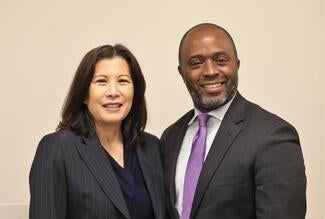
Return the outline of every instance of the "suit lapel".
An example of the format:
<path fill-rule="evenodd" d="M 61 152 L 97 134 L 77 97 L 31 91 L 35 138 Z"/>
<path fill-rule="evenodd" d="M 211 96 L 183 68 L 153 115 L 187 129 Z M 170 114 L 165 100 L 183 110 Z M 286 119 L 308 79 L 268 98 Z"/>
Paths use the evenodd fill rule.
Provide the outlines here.
<path fill-rule="evenodd" d="M 115 176 L 114 170 L 113 170 L 111 165 L 107 156 L 103 150 L 98 139 L 96 135 L 92 135 L 94 136 L 87 138 L 83 138 L 85 145 L 81 144 L 77 144 L 77 148 L 81 157 L 88 167 L 94 176 L 104 192 L 116 207 L 125 217 L 130 218 L 128 210 L 124 197 L 120 188 L 119 183 Z"/>
<path fill-rule="evenodd" d="M 179 153 L 186 131 L 188 127 L 188 123 L 193 116 L 194 114 L 194 110 L 191 110 L 177 122 L 175 128 L 174 126 L 175 132 L 173 129 L 171 135 L 168 139 L 170 140 L 165 144 L 170 146 L 169 149 L 167 158 L 171 158 L 167 162 L 169 167 L 167 170 L 167 177 L 169 185 L 168 186 L 170 189 L 169 198 L 170 196 L 170 201 L 172 204 L 172 206 L 175 206 L 176 202 L 175 180 L 175 176 L 177 161 Z M 174 213 L 177 214 L 177 212 L 175 208 L 174 209 Z"/>
<path fill-rule="evenodd" d="M 145 153 L 141 148 L 137 148 L 137 152 L 138 158 L 140 165 L 149 194 L 152 202 L 153 208 L 154 211 L 157 218 L 163 213 L 159 211 L 161 203 L 157 194 L 159 194 L 159 191 L 157 191 L 157 187 L 156 186 L 154 177 L 155 177 L 153 173 L 152 166 L 148 163 L 148 159 Z"/>
<path fill-rule="evenodd" d="M 194 198 L 192 207 L 191 218 L 194 216 L 198 208 L 210 181 L 216 171 L 220 165 L 223 159 L 226 154 L 232 143 L 239 134 L 241 129 L 238 123 L 244 120 L 245 103 L 243 103 L 243 99 L 238 92 L 223 120 L 213 142 L 202 169 L 199 179 L 198 184 Z"/>

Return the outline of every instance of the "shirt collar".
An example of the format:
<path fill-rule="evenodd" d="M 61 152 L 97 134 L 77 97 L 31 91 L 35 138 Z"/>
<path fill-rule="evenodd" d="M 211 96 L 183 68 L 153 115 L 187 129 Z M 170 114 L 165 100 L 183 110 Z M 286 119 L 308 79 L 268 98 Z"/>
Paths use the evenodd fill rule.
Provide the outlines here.
<path fill-rule="evenodd" d="M 208 114 L 215 118 L 220 119 L 218 120 L 222 121 L 233 100 L 237 93 L 237 91 L 232 98 L 232 99 L 222 106 L 214 110 L 208 112 Z M 195 122 L 198 115 L 198 114 L 202 113 L 195 107 L 194 108 L 194 115 L 189 122 L 188 125 L 190 125 Z"/>

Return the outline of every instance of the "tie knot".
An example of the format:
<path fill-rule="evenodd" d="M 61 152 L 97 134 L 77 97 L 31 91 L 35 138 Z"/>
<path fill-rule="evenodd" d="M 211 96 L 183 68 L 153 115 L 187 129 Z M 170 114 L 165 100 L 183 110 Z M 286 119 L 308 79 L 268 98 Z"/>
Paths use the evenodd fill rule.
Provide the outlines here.
<path fill-rule="evenodd" d="M 198 115 L 199 127 L 207 127 L 207 122 L 210 117 L 210 115 L 206 113 L 201 113 Z"/>

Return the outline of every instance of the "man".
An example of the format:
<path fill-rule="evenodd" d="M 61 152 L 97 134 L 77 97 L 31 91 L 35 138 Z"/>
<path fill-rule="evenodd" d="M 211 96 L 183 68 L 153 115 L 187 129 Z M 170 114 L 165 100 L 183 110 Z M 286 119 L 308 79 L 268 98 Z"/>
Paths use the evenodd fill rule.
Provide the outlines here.
<path fill-rule="evenodd" d="M 194 219 L 255 219 L 299 219 L 305 217 L 306 207 L 306 180 L 304 163 L 298 135 L 294 127 L 277 116 L 244 99 L 237 90 L 238 80 L 238 71 L 240 64 L 234 42 L 229 33 L 220 26 L 205 23 L 194 26 L 183 36 L 179 48 L 179 72 L 193 100 L 194 108 L 165 130 L 161 138 L 161 149 L 165 170 L 168 214 L 170 218 Z"/>

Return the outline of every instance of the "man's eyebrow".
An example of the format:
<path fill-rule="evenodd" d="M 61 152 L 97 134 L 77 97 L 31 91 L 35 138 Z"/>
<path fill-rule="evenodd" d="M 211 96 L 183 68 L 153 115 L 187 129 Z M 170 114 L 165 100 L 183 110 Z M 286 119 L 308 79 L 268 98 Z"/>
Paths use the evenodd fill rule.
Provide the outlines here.
<path fill-rule="evenodd" d="M 224 51 L 219 51 L 215 52 L 210 55 L 209 56 L 209 57 L 213 57 L 223 55 L 230 57 L 230 55 Z M 199 54 L 195 54 L 190 56 L 186 59 L 190 60 L 194 58 L 203 58 L 206 56 L 204 55 Z"/>
<path fill-rule="evenodd" d="M 190 60 L 194 58 L 203 58 L 204 56 L 199 54 L 195 54 L 190 56 L 189 55 L 188 60 Z"/>

